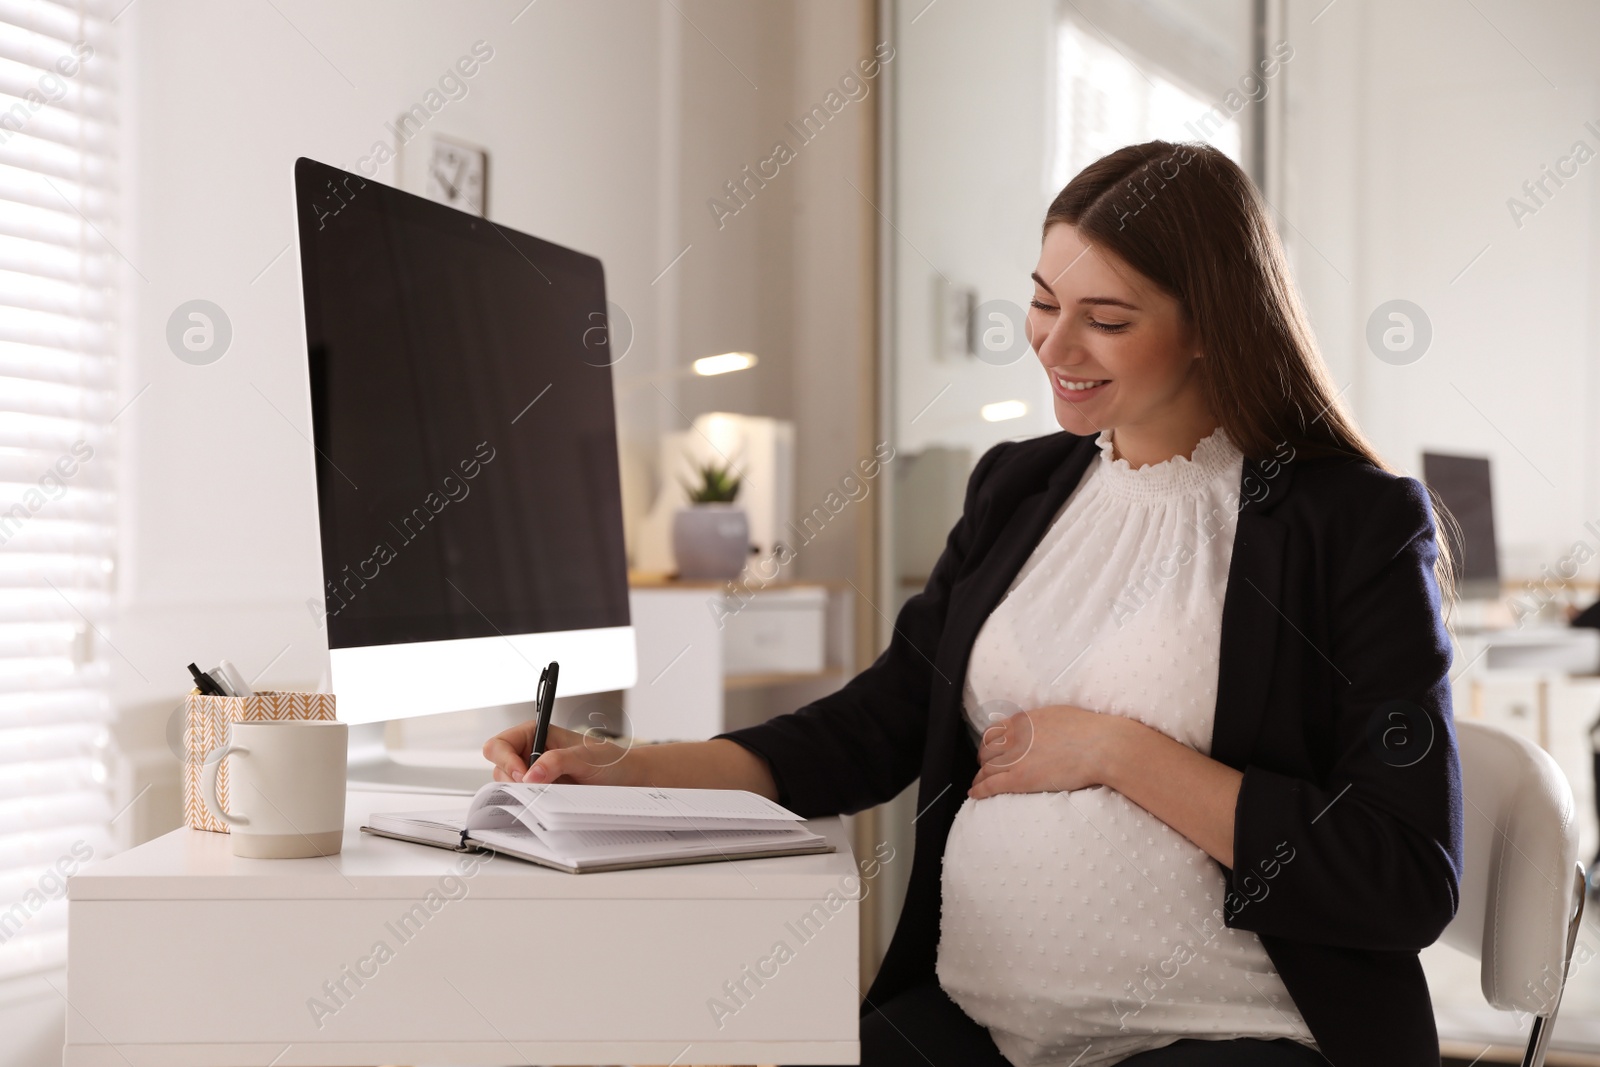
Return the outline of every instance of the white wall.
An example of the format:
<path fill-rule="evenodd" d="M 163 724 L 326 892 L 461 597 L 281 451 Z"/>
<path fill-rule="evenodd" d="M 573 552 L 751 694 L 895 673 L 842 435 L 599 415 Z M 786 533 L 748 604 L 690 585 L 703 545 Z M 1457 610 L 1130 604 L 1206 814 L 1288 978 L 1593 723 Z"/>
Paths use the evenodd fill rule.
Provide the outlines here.
<path fill-rule="evenodd" d="M 1560 0 L 1483 6 L 1481 14 L 1434 0 L 1381 3 L 1359 0 L 1334 6 L 1312 26 L 1313 9 L 1291 4 L 1290 35 L 1297 53 L 1288 68 L 1288 192 L 1281 206 L 1293 223 L 1284 230 L 1326 354 L 1364 429 L 1389 460 L 1419 475 L 1423 449 L 1491 456 L 1503 572 L 1522 579 L 1559 560 L 1580 538 L 1600 549 L 1600 539 L 1583 524 L 1600 518 L 1600 458 L 1593 425 L 1600 408 L 1600 160 L 1589 162 L 1518 228 L 1505 202 L 1581 139 L 1600 154 L 1600 103 L 1592 54 L 1600 38 L 1600 13 L 1592 5 Z M 1417 363 L 1393 367 L 1375 358 L 1363 338 L 1367 316 L 1382 302 L 1396 297 L 1420 304 L 1433 324 L 1433 345 Z"/>

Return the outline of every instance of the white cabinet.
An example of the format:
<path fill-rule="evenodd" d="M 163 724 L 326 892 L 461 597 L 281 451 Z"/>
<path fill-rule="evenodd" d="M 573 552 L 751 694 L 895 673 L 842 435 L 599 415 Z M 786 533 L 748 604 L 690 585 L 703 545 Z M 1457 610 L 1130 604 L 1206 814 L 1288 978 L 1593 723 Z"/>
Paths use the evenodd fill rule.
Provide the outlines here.
<path fill-rule="evenodd" d="M 641 740 L 703 739 L 743 723 L 729 721 L 726 692 L 737 689 L 748 705 L 748 690 L 842 684 L 852 657 L 851 591 L 820 583 L 774 583 L 750 595 L 730 596 L 727 582 L 681 582 L 664 579 L 635 579 L 629 593 L 639 666 L 637 685 L 623 694 L 624 733 Z M 778 710 L 788 710 L 779 699 Z"/>
<path fill-rule="evenodd" d="M 637 649 L 638 677 L 635 686 L 623 693 L 624 721 L 620 728 L 624 734 L 642 740 L 705 739 L 723 730 L 723 637 L 708 603 L 708 591 L 700 588 L 634 588 L 630 590 L 630 608 Z"/>

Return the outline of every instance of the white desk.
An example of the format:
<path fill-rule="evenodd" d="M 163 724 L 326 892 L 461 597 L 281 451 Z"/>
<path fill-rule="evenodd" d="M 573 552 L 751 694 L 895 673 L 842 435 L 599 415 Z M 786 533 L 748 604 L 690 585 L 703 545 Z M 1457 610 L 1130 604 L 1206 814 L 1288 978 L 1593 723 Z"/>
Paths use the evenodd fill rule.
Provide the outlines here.
<path fill-rule="evenodd" d="M 849 1063 L 858 1062 L 858 882 L 848 839 L 838 819 L 812 821 L 838 848 L 836 853 L 577 875 L 506 859 L 488 861 L 461 875 L 463 855 L 360 834 L 355 830 L 367 812 L 449 806 L 418 795 L 351 792 L 344 851 L 326 860 L 244 860 L 233 858 L 227 836 L 183 829 L 86 868 L 70 880 L 67 1040 L 63 1067 L 217 1067 L 386 1064 Z"/>

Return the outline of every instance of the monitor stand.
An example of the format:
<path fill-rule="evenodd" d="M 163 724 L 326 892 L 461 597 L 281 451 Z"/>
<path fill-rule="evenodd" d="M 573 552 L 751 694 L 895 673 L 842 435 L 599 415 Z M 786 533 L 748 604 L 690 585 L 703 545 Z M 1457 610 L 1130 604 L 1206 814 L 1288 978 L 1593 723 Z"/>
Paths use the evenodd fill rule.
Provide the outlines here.
<path fill-rule="evenodd" d="M 479 753 L 445 752 L 392 753 L 386 745 L 384 723 L 350 725 L 347 779 L 349 788 L 364 791 L 472 795 L 477 789 L 491 780 L 490 767 Z"/>

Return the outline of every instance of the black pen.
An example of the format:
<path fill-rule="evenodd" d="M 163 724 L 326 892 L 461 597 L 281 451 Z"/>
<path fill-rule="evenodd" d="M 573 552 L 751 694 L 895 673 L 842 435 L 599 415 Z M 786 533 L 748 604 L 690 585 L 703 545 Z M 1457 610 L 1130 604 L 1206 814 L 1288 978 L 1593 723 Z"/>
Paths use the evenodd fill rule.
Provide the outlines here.
<path fill-rule="evenodd" d="M 228 695 L 217 683 L 213 678 L 201 671 L 195 663 L 190 663 L 187 668 L 194 678 L 197 687 L 202 695 L 219 696 L 224 696 Z"/>
<path fill-rule="evenodd" d="M 546 749 L 547 735 L 554 704 L 559 668 L 558 662 L 552 661 L 541 673 L 536 699 L 537 707 L 537 722 L 528 764 L 530 770 L 533 764 Z"/>

